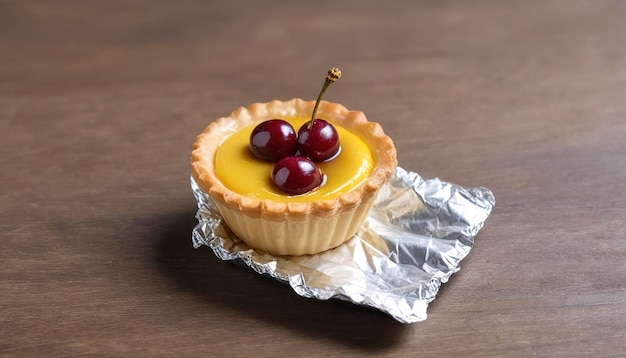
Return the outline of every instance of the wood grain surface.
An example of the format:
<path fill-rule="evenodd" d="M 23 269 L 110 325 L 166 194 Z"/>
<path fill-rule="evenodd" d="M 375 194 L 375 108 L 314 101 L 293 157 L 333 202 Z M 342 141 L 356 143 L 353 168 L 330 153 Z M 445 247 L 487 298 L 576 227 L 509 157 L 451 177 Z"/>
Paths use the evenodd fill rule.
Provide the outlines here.
<path fill-rule="evenodd" d="M 626 2 L 620 1 L 290 1 L 22 1 L 0 0 L 0 357 L 86 356 L 275 357 L 503 357 L 626 357 Z M 196 206 L 189 188 L 189 154 L 194 137 L 212 120 L 248 103 L 298 97 L 314 99 L 329 66 L 341 67 L 345 76 L 326 93 L 326 98 L 365 112 L 395 140 L 401 167 L 468 187 L 484 186 L 494 191 L 497 205 L 460 270 L 440 291 L 425 322 L 405 326 L 378 312 L 337 301 L 319 301 L 298 297 L 289 288 L 217 259 L 208 248 L 193 250 L 190 239 Z"/>

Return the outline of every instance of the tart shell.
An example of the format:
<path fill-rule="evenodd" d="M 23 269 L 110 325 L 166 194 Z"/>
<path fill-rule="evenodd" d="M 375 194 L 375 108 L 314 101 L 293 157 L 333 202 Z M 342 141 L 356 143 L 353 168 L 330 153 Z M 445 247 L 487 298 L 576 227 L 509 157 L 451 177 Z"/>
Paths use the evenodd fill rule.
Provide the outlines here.
<path fill-rule="evenodd" d="M 316 102 L 299 99 L 287 101 L 273 101 L 266 103 L 256 103 L 236 109 L 229 116 L 220 118 L 211 123 L 195 140 L 190 160 L 192 175 L 202 191 L 210 196 L 231 231 L 253 248 L 264 250 L 276 255 L 292 255 L 315 254 L 340 245 L 355 234 L 366 218 L 376 193 L 392 173 L 397 164 L 396 151 L 393 142 L 383 131 L 380 125 L 374 122 L 369 122 L 363 112 L 349 110 L 340 104 L 321 101 L 316 115 L 342 127 L 357 135 L 368 144 L 374 159 L 374 167 L 369 178 L 349 192 L 330 199 L 299 203 L 283 203 L 244 196 L 229 189 L 218 179 L 214 169 L 214 154 L 225 138 L 243 128 L 273 118 L 294 117 L 309 117 Z"/>

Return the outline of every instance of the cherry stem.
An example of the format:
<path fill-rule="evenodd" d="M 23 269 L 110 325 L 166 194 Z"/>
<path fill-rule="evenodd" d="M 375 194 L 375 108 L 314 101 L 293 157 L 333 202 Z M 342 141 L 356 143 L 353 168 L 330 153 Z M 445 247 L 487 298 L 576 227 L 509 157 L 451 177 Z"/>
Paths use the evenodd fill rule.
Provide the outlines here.
<path fill-rule="evenodd" d="M 325 92 L 329 86 L 341 77 L 341 72 L 337 67 L 332 67 L 328 72 L 327 76 L 320 92 L 316 101 L 312 114 L 311 119 L 307 125 L 307 129 L 311 129 L 322 97 Z"/>

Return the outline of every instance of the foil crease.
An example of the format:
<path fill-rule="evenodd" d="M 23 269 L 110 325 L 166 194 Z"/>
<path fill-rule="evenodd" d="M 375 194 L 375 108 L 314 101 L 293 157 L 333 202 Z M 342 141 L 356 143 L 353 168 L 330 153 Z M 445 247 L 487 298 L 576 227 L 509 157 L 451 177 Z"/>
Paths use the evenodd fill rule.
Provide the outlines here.
<path fill-rule="evenodd" d="M 446 283 L 452 274 L 458 271 L 460 262 L 470 252 L 476 236 L 496 204 L 492 191 L 482 187 L 469 189 L 437 179 L 424 180 L 416 173 L 397 167 L 393 175 L 378 193 L 373 207 L 360 231 L 351 239 L 339 247 L 316 255 L 294 256 L 275 256 L 251 248 L 225 230 L 220 215 L 208 195 L 202 192 L 191 177 L 191 187 L 199 206 L 196 216 L 199 222 L 192 232 L 192 243 L 195 248 L 205 245 L 211 248 L 219 259 L 240 261 L 259 274 L 268 275 L 291 286 L 299 296 L 324 300 L 335 298 L 380 310 L 402 323 L 414 323 L 427 319 L 427 307 L 435 298 L 442 283 Z"/>

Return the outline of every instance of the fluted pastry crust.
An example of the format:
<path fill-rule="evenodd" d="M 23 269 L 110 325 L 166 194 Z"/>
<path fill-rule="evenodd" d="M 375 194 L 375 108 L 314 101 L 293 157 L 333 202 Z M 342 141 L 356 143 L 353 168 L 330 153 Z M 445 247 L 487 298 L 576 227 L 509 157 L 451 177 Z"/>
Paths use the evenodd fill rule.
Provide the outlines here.
<path fill-rule="evenodd" d="M 229 227 L 239 236 L 251 246 L 260 248 L 273 253 L 294 255 L 319 252 L 332 247 L 337 246 L 353 235 L 365 219 L 374 195 L 390 176 L 397 165 L 396 152 L 393 142 L 383 131 L 380 125 L 374 122 L 369 122 L 363 112 L 349 110 L 340 104 L 322 101 L 319 106 L 316 118 L 323 118 L 344 128 L 357 135 L 369 145 L 375 162 L 371 175 L 361 184 L 349 192 L 330 199 L 296 203 L 281 203 L 265 199 L 251 198 L 232 191 L 222 184 L 215 173 L 214 159 L 217 149 L 228 136 L 246 127 L 273 118 L 296 117 L 309 117 L 316 101 L 305 101 L 301 99 L 293 99 L 288 101 L 273 101 L 266 103 L 256 103 L 236 109 L 229 116 L 220 118 L 208 125 L 194 143 L 190 160 L 192 175 L 202 191 L 206 193 L 213 199 Z M 304 227 L 317 232 L 323 227 L 339 227 L 340 234 L 331 233 L 335 238 L 324 247 L 309 247 L 311 243 L 301 243 L 302 248 L 274 248 L 273 241 L 289 240 L 293 241 L 293 235 L 310 236 L 301 232 Z M 286 235 L 284 239 L 273 239 L 273 235 Z M 267 232 L 268 237 L 261 237 L 263 232 Z"/>

